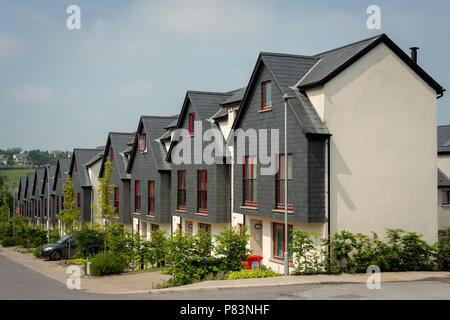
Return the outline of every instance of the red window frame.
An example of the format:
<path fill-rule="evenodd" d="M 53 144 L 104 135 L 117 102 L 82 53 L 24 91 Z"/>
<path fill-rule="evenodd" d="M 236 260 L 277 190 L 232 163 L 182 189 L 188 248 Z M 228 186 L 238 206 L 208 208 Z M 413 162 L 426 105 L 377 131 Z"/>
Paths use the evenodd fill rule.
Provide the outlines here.
<path fill-rule="evenodd" d="M 282 177 L 280 175 L 280 167 L 281 157 L 285 158 L 284 157 L 284 152 L 283 154 L 279 154 L 277 158 L 277 171 L 275 180 L 276 192 L 276 208 L 279 209 L 284 209 L 284 195 L 282 200 L 280 197 L 280 188 L 281 184 L 280 182 L 284 181 L 284 173 Z M 289 170 L 288 173 L 288 194 L 289 192 L 289 183 L 290 185 L 291 201 L 293 201 L 293 197 L 292 195 L 293 189 L 292 176 L 289 180 Z M 288 153 L 288 171 L 289 169 L 289 156 L 291 159 L 291 173 L 292 171 L 292 153 Z M 293 204 L 289 202 L 287 206 L 288 210 L 292 210 L 293 208 Z M 283 193 L 284 191 L 284 183 L 283 185 Z M 283 160 L 283 167 L 284 165 L 284 158 Z"/>
<path fill-rule="evenodd" d="M 119 189 L 120 188 L 116 187 L 114 189 L 114 206 L 115 210 L 114 213 L 117 217 L 119 214 L 120 199 L 119 196 Z"/>
<path fill-rule="evenodd" d="M 78 166 L 76 161 L 75 163 L 75 174 L 79 173 L 78 172 Z"/>
<path fill-rule="evenodd" d="M 199 170 L 197 173 L 197 209 L 199 213 L 207 213 L 207 171 L 205 170 Z"/>
<path fill-rule="evenodd" d="M 257 181 L 255 174 L 257 170 L 253 168 L 257 165 L 253 162 L 255 161 L 255 157 L 253 156 L 245 156 L 244 161 L 243 186 L 244 184 L 244 198 L 243 196 L 245 206 L 255 207 L 257 206 L 257 202 L 254 196 L 257 185 L 256 183 Z M 247 198 L 247 184 L 250 184 L 250 198 L 248 201 Z M 249 165 L 250 167 L 250 177 L 247 177 L 247 169 Z"/>
<path fill-rule="evenodd" d="M 200 223 L 199 224 L 199 230 L 201 231 L 210 233 L 211 231 L 211 226 L 210 224 Z M 202 227 L 205 227 L 205 230 L 202 230 Z"/>
<path fill-rule="evenodd" d="M 190 113 L 189 116 L 189 132 L 191 136 L 194 135 L 195 131 L 195 126 L 194 128 L 195 120 L 195 113 Z"/>
<path fill-rule="evenodd" d="M 79 193 L 77 193 L 77 205 L 80 209 L 81 205 L 81 194 Z"/>
<path fill-rule="evenodd" d="M 177 208 L 181 210 L 185 210 L 186 208 L 186 185 L 185 181 L 186 171 L 184 170 L 178 170 L 178 176 L 177 174 L 178 180 L 177 200 Z"/>
<path fill-rule="evenodd" d="M 265 98 L 266 92 L 266 87 L 269 83 L 271 86 L 271 82 L 270 80 L 268 81 L 262 82 L 261 86 L 262 88 L 261 93 L 262 91 L 262 99 L 261 110 L 270 110 L 272 107 L 271 103 L 269 106 L 264 105 L 266 104 Z"/>
<path fill-rule="evenodd" d="M 114 163 L 114 150 L 112 146 L 110 149 L 110 162 L 113 163 Z"/>
<path fill-rule="evenodd" d="M 154 181 L 148 181 L 148 208 L 147 214 L 151 216 L 155 216 L 154 215 L 155 200 L 154 195 Z"/>
<path fill-rule="evenodd" d="M 141 191 L 140 186 L 140 182 L 141 181 L 137 180 L 135 182 L 135 212 L 141 213 L 141 195 L 140 197 Z"/>
<path fill-rule="evenodd" d="M 286 251 L 285 234 L 285 224 L 283 223 L 279 223 L 273 222 L 272 225 L 272 238 L 273 248 L 272 257 L 275 259 L 284 261 L 284 252 Z M 282 226 L 283 230 L 283 235 L 282 239 L 283 243 L 283 256 L 281 257 L 275 255 L 276 241 L 276 228 L 277 224 L 278 226 Z M 293 231 L 293 226 L 288 224 L 288 230 L 291 230 L 291 235 Z M 289 259 L 290 262 L 292 262 L 292 256 L 290 256 Z M 292 240 L 292 235 L 291 237 L 291 242 Z"/>
<path fill-rule="evenodd" d="M 142 152 L 146 150 L 146 134 L 140 134 L 139 132 L 138 137 L 138 146 L 137 150 Z M 143 146 L 141 149 L 142 144 L 141 146 L 141 138 L 142 136 Z"/>

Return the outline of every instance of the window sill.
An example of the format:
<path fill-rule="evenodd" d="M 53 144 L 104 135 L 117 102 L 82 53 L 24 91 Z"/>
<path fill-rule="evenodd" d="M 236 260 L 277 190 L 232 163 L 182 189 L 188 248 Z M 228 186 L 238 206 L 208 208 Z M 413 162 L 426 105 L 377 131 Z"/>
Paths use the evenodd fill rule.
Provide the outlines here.
<path fill-rule="evenodd" d="M 443 204 L 440 206 L 445 207 L 450 207 L 450 204 Z"/>
<path fill-rule="evenodd" d="M 245 206 L 240 206 L 240 209 L 245 209 L 254 210 L 258 210 L 258 208 L 256 207 L 251 206 L 247 206 L 243 205 Z"/>
<path fill-rule="evenodd" d="M 273 209 L 272 212 L 279 213 L 285 213 L 285 210 L 283 209 Z M 294 211 L 292 209 L 288 209 L 288 214 L 294 214 Z"/>
<path fill-rule="evenodd" d="M 187 213 L 187 210 L 180 209 L 176 209 L 176 212 L 185 213 Z"/>
<path fill-rule="evenodd" d="M 208 213 L 206 212 L 197 212 L 194 214 L 198 215 L 203 216 L 208 216 Z"/>
<path fill-rule="evenodd" d="M 274 257 L 268 259 L 270 260 L 268 261 L 282 265 L 284 265 L 284 260 L 280 258 L 272 258 Z M 293 261 L 294 260 L 289 260 L 290 267 L 291 265 L 292 267 Z"/>
<path fill-rule="evenodd" d="M 259 113 L 267 112 L 272 111 L 272 107 L 268 107 L 263 109 L 258 110 Z"/>

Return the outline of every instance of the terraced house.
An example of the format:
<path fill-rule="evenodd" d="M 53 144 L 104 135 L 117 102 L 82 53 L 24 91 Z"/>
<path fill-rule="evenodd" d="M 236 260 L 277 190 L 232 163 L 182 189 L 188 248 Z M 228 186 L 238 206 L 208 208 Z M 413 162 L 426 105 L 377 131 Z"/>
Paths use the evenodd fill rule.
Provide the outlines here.
<path fill-rule="evenodd" d="M 100 170 L 98 177 L 104 177 L 105 169 L 105 163 L 108 159 L 112 163 L 113 171 L 110 178 L 110 183 L 114 185 L 114 190 L 111 196 L 111 200 L 114 202 L 115 212 L 112 218 L 113 221 L 118 222 L 124 225 L 129 229 L 131 229 L 131 213 L 130 202 L 131 198 L 130 189 L 130 176 L 126 171 L 128 163 L 128 156 L 123 152 L 130 147 L 128 144 L 135 134 L 131 133 L 109 132 L 101 163 Z"/>
<path fill-rule="evenodd" d="M 68 173 L 72 180 L 73 184 L 75 201 L 75 205 L 80 208 L 81 215 L 80 220 L 83 222 L 92 222 L 93 217 L 91 204 L 92 194 L 92 186 L 88 169 L 85 164 L 87 164 L 100 153 L 103 153 L 103 148 L 97 149 L 88 149 L 74 148 Z"/>
<path fill-rule="evenodd" d="M 63 187 L 66 183 L 71 160 L 70 158 L 58 158 L 54 178 L 53 185 L 54 199 L 53 204 L 55 216 L 61 213 L 64 208 L 64 196 Z M 59 222 L 57 226 L 61 227 Z"/>
<path fill-rule="evenodd" d="M 280 271 L 286 248 L 284 233 L 297 229 L 318 231 L 326 236 L 343 230 L 366 233 L 373 231 L 383 236 L 386 228 L 399 228 L 424 234 L 425 240 L 435 242 L 437 234 L 436 196 L 436 100 L 444 90 L 404 52 L 384 34 L 312 56 L 269 53 L 260 53 L 232 129 L 280 129 L 279 153 L 275 158 L 280 168 L 275 175 L 260 175 L 257 145 L 247 146 L 244 158 L 234 169 L 233 211 L 239 221 L 248 225 L 252 236 L 250 246 L 255 253 L 264 256 L 264 263 Z M 284 104 L 286 100 L 287 106 L 287 151 L 284 147 Z M 285 205 L 287 206 L 289 225 L 286 231 L 283 222 Z M 284 187 L 287 183 L 287 204 L 284 200 Z M 287 169 L 287 181 L 283 178 Z"/>
<path fill-rule="evenodd" d="M 19 181 L 19 186 L 18 191 L 17 198 L 19 209 L 20 215 L 25 216 L 26 216 L 27 208 L 27 204 L 25 200 L 26 189 L 26 185 L 27 181 L 26 177 L 21 177 Z"/>
<path fill-rule="evenodd" d="M 171 193 L 172 230 L 180 229 L 186 232 L 196 233 L 200 230 L 216 234 L 223 230 L 231 222 L 230 197 L 230 165 L 226 163 L 225 150 L 220 154 L 214 152 L 212 165 L 203 158 L 203 151 L 211 142 L 203 140 L 204 133 L 209 129 L 219 129 L 215 132 L 222 132 L 211 118 L 221 109 L 221 104 L 234 95 L 237 91 L 232 91 L 223 93 L 217 92 L 188 91 L 185 97 L 172 140 L 165 160 L 172 164 Z M 189 146 L 190 156 L 185 156 L 183 162 L 175 159 L 184 152 L 177 152 L 177 145 L 182 143 Z M 215 138 L 224 141 L 223 134 Z M 180 133 L 179 129 L 184 129 L 185 136 Z"/>
<path fill-rule="evenodd" d="M 35 171 L 35 176 L 34 183 L 33 192 L 35 199 L 35 204 L 37 208 L 36 213 L 36 220 L 37 224 L 43 224 L 44 220 L 46 219 L 45 215 L 46 215 L 44 200 L 43 188 L 44 176 L 46 169 L 44 168 L 37 168 Z"/>
<path fill-rule="evenodd" d="M 55 214 L 54 203 L 55 194 L 53 188 L 54 181 L 55 177 L 56 167 L 55 165 L 45 167 L 42 186 L 42 192 L 44 203 L 44 219 L 46 223 L 49 219 L 49 226 L 54 228 L 57 224 L 57 218 Z"/>
<path fill-rule="evenodd" d="M 177 119 L 177 116 L 141 116 L 136 133 L 133 138 L 128 163 L 126 170 L 131 179 L 131 207 L 133 214 L 132 218 L 133 224 L 133 230 L 138 231 L 149 239 L 151 231 L 155 229 L 162 229 L 169 233 L 171 232 L 171 216 L 170 212 L 171 206 L 170 200 L 171 182 L 171 165 L 165 161 L 167 152 L 163 141 L 159 139 L 171 122 Z"/>

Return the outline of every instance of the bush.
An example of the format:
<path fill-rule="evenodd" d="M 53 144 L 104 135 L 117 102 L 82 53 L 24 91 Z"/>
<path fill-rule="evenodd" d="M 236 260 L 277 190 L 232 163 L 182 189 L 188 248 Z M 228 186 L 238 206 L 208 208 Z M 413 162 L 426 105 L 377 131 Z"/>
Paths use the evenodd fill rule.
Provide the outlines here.
<path fill-rule="evenodd" d="M 10 237 L 4 237 L 1 241 L 2 246 L 4 247 L 8 247 L 15 246 L 16 244 L 16 240 L 14 238 Z"/>
<path fill-rule="evenodd" d="M 76 231 L 74 238 L 77 242 L 76 255 L 77 257 L 84 258 L 95 252 L 93 252 L 95 247 L 98 251 L 103 250 L 103 237 L 99 232 L 85 224 L 83 224 L 80 230 Z"/>
<path fill-rule="evenodd" d="M 228 274 L 228 280 L 236 279 L 257 278 L 261 278 L 272 277 L 281 276 L 281 274 L 276 273 L 270 270 L 254 269 L 247 269 L 249 270 L 233 271 Z"/>
<path fill-rule="evenodd" d="M 437 243 L 434 246 L 434 251 L 433 255 L 435 260 L 437 269 L 444 271 L 450 271 L 450 228 L 448 228 L 444 230 L 444 234 L 439 236 Z"/>
<path fill-rule="evenodd" d="M 222 257 L 223 264 L 221 264 L 220 269 L 224 271 L 238 271 L 242 269 L 242 261 L 247 259 L 247 257 L 250 253 L 250 251 L 247 247 L 247 243 L 250 237 L 250 235 L 246 233 L 246 226 L 244 226 L 241 235 L 239 230 L 230 226 L 215 237 L 216 243 L 215 251 L 218 256 Z"/>
<path fill-rule="evenodd" d="M 152 231 L 151 236 L 152 241 L 148 243 L 149 248 L 149 260 L 151 264 L 155 264 L 159 267 L 165 264 L 167 248 L 167 239 L 166 232 L 162 230 L 157 229 Z"/>
<path fill-rule="evenodd" d="M 40 252 L 42 248 L 44 245 L 44 244 L 37 247 L 33 250 L 33 255 L 37 258 L 41 258 L 41 254 Z"/>
<path fill-rule="evenodd" d="M 127 266 L 128 266 L 128 262 L 126 258 L 120 255 L 109 252 L 107 253 L 106 258 L 103 252 L 99 253 L 91 259 L 90 269 L 91 275 L 96 276 L 100 276 L 112 274 L 119 274 L 126 270 Z"/>
<path fill-rule="evenodd" d="M 292 234 L 292 241 L 289 243 L 290 251 L 294 253 L 294 265 L 296 274 L 316 274 L 323 270 L 325 266 L 325 254 L 321 246 L 322 242 L 321 235 L 317 232 L 297 231 Z"/>

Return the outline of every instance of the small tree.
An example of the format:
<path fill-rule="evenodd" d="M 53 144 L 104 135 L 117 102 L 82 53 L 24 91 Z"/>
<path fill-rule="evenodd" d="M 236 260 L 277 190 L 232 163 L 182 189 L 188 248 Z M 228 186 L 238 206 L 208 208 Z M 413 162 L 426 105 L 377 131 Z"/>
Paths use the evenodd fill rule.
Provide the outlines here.
<path fill-rule="evenodd" d="M 66 184 L 63 187 L 63 191 L 64 195 L 65 203 L 64 209 L 57 216 L 63 223 L 65 230 L 68 235 L 71 235 L 73 231 L 77 228 L 77 223 L 80 216 L 80 208 L 75 206 L 75 201 L 73 185 L 72 180 L 70 176 L 68 176 Z M 70 260 L 71 253 L 71 240 L 69 237 L 68 256 Z"/>
<path fill-rule="evenodd" d="M 9 206 L 7 202 L 7 198 L 4 194 L 2 206 L 0 208 L 0 223 L 5 223 L 9 221 Z"/>
<path fill-rule="evenodd" d="M 246 247 L 250 236 L 246 231 L 246 227 L 244 224 L 242 231 L 242 235 L 238 229 L 230 226 L 220 233 L 215 237 L 216 246 L 215 247 L 215 251 L 217 255 L 224 258 L 222 267 L 227 271 L 238 271 L 242 269 L 242 261 L 246 260 L 247 255 L 250 254 L 250 250 Z"/>
<path fill-rule="evenodd" d="M 99 198 L 97 204 L 93 204 L 92 207 L 97 215 L 102 219 L 104 219 L 103 223 L 100 228 L 101 228 L 103 233 L 104 239 L 104 255 L 106 258 L 107 246 L 107 241 L 108 235 L 110 231 L 111 225 L 111 218 L 113 217 L 115 210 L 114 205 L 111 199 L 111 196 L 114 189 L 115 185 L 109 183 L 112 173 L 114 169 L 110 160 L 109 157 L 105 163 L 105 167 L 103 177 L 99 178 L 99 183 L 98 192 Z"/>

